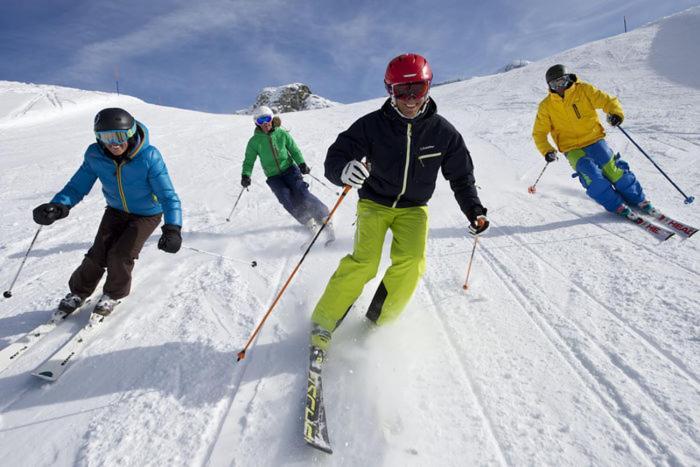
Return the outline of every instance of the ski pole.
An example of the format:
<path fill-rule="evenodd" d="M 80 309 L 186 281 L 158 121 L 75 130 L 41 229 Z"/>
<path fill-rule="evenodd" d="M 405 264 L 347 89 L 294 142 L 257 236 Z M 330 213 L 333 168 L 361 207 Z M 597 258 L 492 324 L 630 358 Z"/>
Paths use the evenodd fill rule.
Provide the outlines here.
<path fill-rule="evenodd" d="M 237 361 L 242 361 L 245 357 L 245 353 L 257 335 L 285 291 L 319 236 L 330 221 L 335 212 L 351 188 L 351 186 L 347 185 L 344 188 L 342 193 L 327 217 L 314 237 L 299 261 L 286 281 L 262 319 L 249 338 L 243 349 L 237 354 Z"/>
<path fill-rule="evenodd" d="M 468 287 L 468 282 L 472 265 L 473 260 L 477 246 L 479 238 L 479 236 L 475 234 L 475 238 L 473 247 L 468 265 L 466 277 L 465 281 L 462 287 L 463 287 L 464 290 L 467 290 L 469 286 Z"/>
<path fill-rule="evenodd" d="M 335 192 L 336 195 L 340 195 L 340 193 L 338 191 L 334 190 L 321 180 L 312 174 L 310 173 L 307 175 L 311 176 L 314 180 L 318 181 L 321 185 L 330 190 Z"/>
<path fill-rule="evenodd" d="M 630 136 L 622 127 L 618 125 L 617 127 L 640 151 L 643 155 L 647 157 L 662 175 L 676 188 L 685 199 L 684 202 L 686 204 L 691 204 L 694 200 L 694 196 L 687 196 L 671 179 L 655 162 Z"/>
<path fill-rule="evenodd" d="M 547 162 L 539 175 L 533 185 L 529 186 L 528 189 L 528 193 L 532 194 L 536 193 L 536 184 L 537 184 L 544 173 L 549 164 L 549 162 Z"/>
<path fill-rule="evenodd" d="M 18 278 L 20 273 L 35 242 L 39 234 L 43 227 L 43 225 L 38 228 L 30 245 L 27 251 L 13 280 L 8 290 L 3 293 L 4 298 L 10 298 L 13 296 L 11 291 L 15 283 Z"/>
<path fill-rule="evenodd" d="M 231 211 L 226 219 L 227 222 L 229 222 L 232 215 L 237 205 L 240 200 L 243 193 L 243 192 L 247 190 L 247 187 L 244 187 L 239 194 L 231 210 Z"/>
<path fill-rule="evenodd" d="M 205 254 L 227 260 L 237 262 L 248 264 L 252 267 L 256 267 L 258 265 L 256 260 L 249 261 L 217 254 L 212 252 L 206 251 L 192 247 L 182 245 L 182 248 L 188 249 L 200 253 Z"/>

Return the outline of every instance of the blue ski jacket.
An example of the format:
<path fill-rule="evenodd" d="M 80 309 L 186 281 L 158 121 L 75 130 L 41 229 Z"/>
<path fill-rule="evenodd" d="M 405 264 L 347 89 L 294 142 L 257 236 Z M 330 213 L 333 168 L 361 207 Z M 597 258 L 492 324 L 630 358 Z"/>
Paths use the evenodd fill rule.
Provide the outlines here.
<path fill-rule="evenodd" d="M 164 213 L 164 224 L 182 225 L 182 217 L 180 200 L 173 186 L 163 159 L 158 149 L 149 144 L 148 130 L 143 124 L 137 121 L 138 133 L 137 143 L 130 152 L 118 158 L 114 158 L 98 143 L 91 144 L 86 150 L 82 164 L 63 189 L 55 195 L 51 202 L 66 205 L 72 207 L 79 203 L 90 191 L 98 177 L 102 185 L 102 191 L 108 206 L 134 215 L 150 216 Z"/>

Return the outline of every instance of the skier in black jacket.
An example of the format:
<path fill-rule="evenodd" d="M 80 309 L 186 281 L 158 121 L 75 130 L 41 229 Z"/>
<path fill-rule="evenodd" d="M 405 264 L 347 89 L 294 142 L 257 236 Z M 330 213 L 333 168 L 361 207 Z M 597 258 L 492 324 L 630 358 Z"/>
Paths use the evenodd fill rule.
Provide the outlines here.
<path fill-rule="evenodd" d="M 446 120 L 437 113 L 437 106 L 429 96 L 432 72 L 425 58 L 416 54 L 405 54 L 390 60 L 385 75 L 385 84 L 390 96 L 380 109 L 362 117 L 341 133 L 330 147 L 325 162 L 325 176 L 339 186 L 347 184 L 359 190 L 356 233 L 353 253 L 343 258 L 327 286 L 312 315 L 313 328 L 311 337 L 312 353 L 323 357 L 330 343 L 331 335 L 362 291 L 364 285 L 376 275 L 387 230 L 392 230 L 391 265 L 387 270 L 368 309 L 367 317 L 379 325 L 397 317 L 408 303 L 425 269 L 425 253 L 428 229 L 428 210 L 426 205 L 433 193 L 439 169 L 449 182 L 460 208 L 470 222 L 469 231 L 477 235 L 488 229 L 487 210 L 482 206 L 476 191 L 472 160 L 460 133 Z"/>

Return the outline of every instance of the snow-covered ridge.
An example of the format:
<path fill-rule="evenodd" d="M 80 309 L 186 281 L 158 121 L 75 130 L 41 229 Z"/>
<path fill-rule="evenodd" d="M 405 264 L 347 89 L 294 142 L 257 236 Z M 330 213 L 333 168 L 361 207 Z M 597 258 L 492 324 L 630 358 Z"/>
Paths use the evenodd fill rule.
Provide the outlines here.
<path fill-rule="evenodd" d="M 496 73 L 504 73 L 514 69 L 520 68 L 524 67 L 528 65 L 533 62 L 526 60 L 514 60 L 496 70 Z"/>
<path fill-rule="evenodd" d="M 270 107 L 276 112 L 280 113 L 307 110 L 322 109 L 339 105 L 338 103 L 322 97 L 311 92 L 309 86 L 303 83 L 293 83 L 275 87 L 265 87 L 258 95 L 254 104 L 250 107 L 236 112 L 236 114 L 251 114 L 258 107 L 264 105 Z"/>
<path fill-rule="evenodd" d="M 32 124 L 45 122 L 60 115 L 64 116 L 70 113 L 81 111 L 87 108 L 91 109 L 108 106 L 116 102 L 141 102 L 140 100 L 132 97 L 95 91 L 88 91 L 58 86 L 4 81 L 0 81 L 0 128 L 24 124 Z"/>

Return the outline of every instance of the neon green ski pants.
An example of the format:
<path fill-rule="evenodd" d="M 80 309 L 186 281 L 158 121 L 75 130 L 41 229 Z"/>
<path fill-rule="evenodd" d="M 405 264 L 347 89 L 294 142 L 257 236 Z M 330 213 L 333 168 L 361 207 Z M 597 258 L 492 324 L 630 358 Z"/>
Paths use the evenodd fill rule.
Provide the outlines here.
<path fill-rule="evenodd" d="M 393 236 L 390 255 L 392 264 L 387 270 L 377 291 L 368 312 L 368 318 L 380 325 L 393 320 L 401 313 L 410 300 L 425 269 L 425 256 L 428 228 L 428 210 L 426 206 L 403 208 L 393 208 L 381 205 L 369 200 L 363 199 L 358 202 L 357 213 L 357 221 L 353 252 L 343 258 L 329 282 L 312 315 L 313 323 L 331 332 L 338 326 L 362 291 L 366 283 L 375 277 L 380 263 L 382 249 L 387 230 L 391 229 Z"/>

